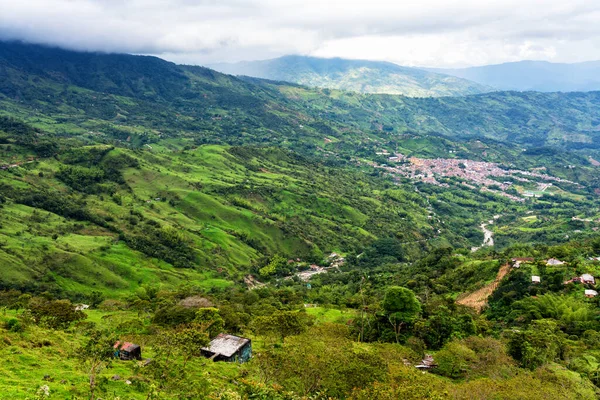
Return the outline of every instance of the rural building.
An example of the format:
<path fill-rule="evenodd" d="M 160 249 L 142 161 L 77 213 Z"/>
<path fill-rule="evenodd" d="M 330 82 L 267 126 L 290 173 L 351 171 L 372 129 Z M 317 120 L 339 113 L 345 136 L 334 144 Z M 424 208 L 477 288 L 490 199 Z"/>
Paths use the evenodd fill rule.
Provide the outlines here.
<path fill-rule="evenodd" d="M 437 365 L 434 360 L 433 356 L 429 354 L 426 354 L 424 359 L 422 360 L 421 364 L 415 366 L 416 368 L 421 369 L 429 369 L 437 367 Z"/>
<path fill-rule="evenodd" d="M 521 264 L 530 263 L 534 262 L 534 258 L 528 257 L 518 257 L 516 258 L 512 258 L 511 263 L 512 261 L 512 267 L 515 268 L 520 268 Z"/>
<path fill-rule="evenodd" d="M 541 283 L 541 280 L 540 276 L 532 276 L 531 279 L 532 283 Z"/>
<path fill-rule="evenodd" d="M 590 274 L 584 274 L 580 276 L 580 281 L 585 284 L 595 284 L 595 278 Z"/>
<path fill-rule="evenodd" d="M 345 264 L 345 258 L 341 256 L 334 252 L 329 255 L 327 259 L 330 268 L 338 268 L 343 265 Z"/>
<path fill-rule="evenodd" d="M 208 347 L 202 348 L 202 355 L 215 361 L 238 362 L 242 363 L 248 361 L 252 355 L 251 340 L 249 339 L 227 334 L 220 334 L 209 343 Z"/>
<path fill-rule="evenodd" d="M 585 292 L 585 297 L 592 298 L 598 295 L 597 291 L 588 289 L 586 289 Z"/>
<path fill-rule="evenodd" d="M 123 342 L 117 341 L 114 345 L 115 352 L 114 354 L 116 358 L 120 358 L 122 360 L 141 360 L 141 346 L 128 342 Z"/>
<path fill-rule="evenodd" d="M 562 261 L 555 258 L 550 258 L 552 259 L 548 259 L 546 262 L 547 265 L 552 266 L 564 265 L 566 263 Z"/>

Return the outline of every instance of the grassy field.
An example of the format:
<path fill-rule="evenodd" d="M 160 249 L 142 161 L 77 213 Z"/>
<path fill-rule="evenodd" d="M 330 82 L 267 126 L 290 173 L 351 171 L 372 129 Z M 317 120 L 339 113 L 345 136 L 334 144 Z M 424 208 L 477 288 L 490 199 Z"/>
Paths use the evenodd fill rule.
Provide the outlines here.
<path fill-rule="evenodd" d="M 345 324 L 352 320 L 358 316 L 358 312 L 353 309 L 342 310 L 330 308 L 318 307 L 307 307 L 306 310 L 307 314 L 315 317 L 317 323 L 336 323 Z"/>
<path fill-rule="evenodd" d="M 78 358 L 78 349 L 86 339 L 81 330 L 76 327 L 67 331 L 57 331 L 30 325 L 24 333 L 12 333 L 0 328 L 1 339 L 0 344 L 0 361 L 3 366 L 0 382 L 0 399 L 34 399 L 40 386 L 47 384 L 50 388 L 50 398 L 63 399 L 82 399 L 88 397 L 88 377 L 86 368 Z M 126 326 L 127 333 L 121 333 L 120 339 L 134 341 L 142 346 L 142 355 L 144 359 L 154 357 L 152 345 L 148 341 L 152 337 L 143 331 L 148 327 L 148 319 L 138 317 L 137 313 L 121 311 L 117 312 L 105 312 L 89 309 L 86 322 L 95 324 L 98 328 L 111 330 L 118 333 L 120 326 Z M 125 380 L 139 381 L 139 375 L 135 361 L 114 360 L 108 369 L 103 370 L 98 380 L 109 397 L 107 398 L 146 399 L 148 394 L 135 384 L 127 384 Z M 231 386 L 230 379 L 239 374 L 240 365 L 233 363 L 214 363 L 201 357 L 191 360 L 189 368 L 200 377 L 204 377 L 213 385 L 224 389 Z M 4 326 L 5 321 L 15 316 L 14 312 L 4 311 L 0 318 L 0 325 Z M 116 375 L 120 376 L 119 380 L 110 379 Z"/>

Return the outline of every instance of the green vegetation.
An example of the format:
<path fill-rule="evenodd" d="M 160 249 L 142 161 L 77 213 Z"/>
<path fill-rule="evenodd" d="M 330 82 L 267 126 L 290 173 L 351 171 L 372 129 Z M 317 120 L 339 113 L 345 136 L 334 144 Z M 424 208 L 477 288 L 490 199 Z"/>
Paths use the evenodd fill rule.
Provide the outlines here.
<path fill-rule="evenodd" d="M 455 304 L 434 278 L 445 262 L 443 256 L 420 266 L 431 276 L 424 287 L 414 291 L 401 287 L 389 287 L 387 273 L 396 281 L 404 276 L 397 264 L 371 271 L 366 281 L 358 269 L 350 265 L 337 274 L 326 274 L 313 278 L 312 290 L 293 280 L 280 281 L 280 288 L 266 287 L 249 291 L 234 287 L 208 296 L 203 288 L 185 285 L 174 291 L 150 286 L 117 300 L 106 299 L 96 309 L 80 312 L 85 320 L 53 327 L 46 322 L 54 312 L 51 307 L 39 308 L 37 304 L 57 304 L 75 310 L 68 301 L 12 292 L 1 292 L 0 304 L 5 308 L 0 329 L 5 365 L 20 365 L 0 382 L 1 391 L 16 399 L 32 398 L 47 386 L 51 396 L 64 397 L 193 398 L 281 398 L 285 399 L 322 398 L 375 399 L 410 398 L 560 398 L 595 398 L 598 366 L 596 355 L 600 345 L 595 307 L 567 284 L 552 292 L 545 286 L 527 285 L 530 294 L 537 290 L 538 298 L 526 297 L 509 309 L 511 317 L 498 319 L 493 308 L 481 315 Z M 246 364 L 216 363 L 201 356 L 200 350 L 213 335 L 224 330 L 252 338 L 254 358 Z M 152 358 L 151 363 L 112 359 L 112 344 L 117 338 L 141 344 L 144 358 Z M 438 366 L 425 375 L 414 368 L 425 352 L 433 354 Z M 538 258 L 568 249 L 571 245 L 532 250 Z M 573 261 L 593 250 L 594 241 L 570 253 Z M 317 302 L 329 299 L 328 308 L 304 307 L 303 301 Z M 511 272 L 501 287 L 526 267 Z M 466 257 L 449 253 L 445 256 L 464 262 Z M 505 258 L 520 249 L 514 248 L 496 257 Z M 578 268 L 589 270 L 593 263 L 583 261 Z M 353 310 L 344 310 L 356 300 L 362 304 Z M 569 267 L 562 266 L 564 275 L 569 275 Z M 402 320 L 400 326 L 389 323 Z"/>
<path fill-rule="evenodd" d="M 49 398 L 376 399 L 409 398 L 597 398 L 599 391 L 600 345 L 597 297 L 584 297 L 596 284 L 577 282 L 582 274 L 600 275 L 598 175 L 588 156 L 598 157 L 599 94 L 496 93 L 460 98 L 419 99 L 318 90 L 248 78 L 242 80 L 197 67 L 179 66 L 151 57 L 85 54 L 13 43 L 1 43 L 0 54 L 0 347 L 4 368 L 0 393 L 14 399 Z M 438 185 L 391 174 L 381 167 L 394 152 L 422 158 L 452 158 L 498 162 L 497 168 L 519 169 L 505 195 L 538 194 L 520 201 L 472 186 L 459 177 L 438 176 Z M 255 357 L 245 365 L 214 363 L 201 356 L 201 348 L 220 331 L 252 338 Z M 112 359 L 110 345 L 116 339 L 139 343 L 150 363 Z M 552 187 L 518 178 L 540 172 L 576 183 L 554 180 Z M 424 374 L 414 368 L 426 354 L 433 354 L 437 367 Z M 483 246 L 482 221 L 493 234 L 495 245 Z M 464 299 L 475 293 L 481 307 L 470 308 Z M 534 258 L 514 269 L 510 266 L 514 257 Z M 565 262 L 554 265 L 544 262 L 553 256 Z"/>
<path fill-rule="evenodd" d="M 228 281 L 241 281 L 241 274 L 257 267 L 264 276 L 285 274 L 285 269 L 275 270 L 275 265 L 286 266 L 286 258 L 270 258 L 278 253 L 320 262 L 324 253 L 335 250 L 350 251 L 380 236 L 394 232 L 405 241 L 414 241 L 432 236 L 423 202 L 415 195 L 386 187 L 385 182 L 359 173 L 320 166 L 288 152 L 270 148 L 232 148 L 206 146 L 166 155 L 121 149 L 108 149 L 94 160 L 86 155 L 96 148 L 84 147 L 80 157 L 95 170 L 109 164 L 115 177 L 107 190 L 95 182 L 79 187 L 85 179 L 77 178 L 73 186 L 65 176 L 63 158 L 36 161 L 19 168 L 9 169 L 2 175 L 3 195 L 6 202 L 1 216 L 3 244 L 0 254 L 8 261 L 1 279 L 5 288 L 23 288 L 35 286 L 43 290 L 64 290 L 71 298 L 82 292 L 81 288 L 90 285 L 106 293 L 126 292 L 154 280 L 179 284 L 190 278 L 218 288 Z M 65 157 L 70 163 L 74 162 L 76 150 L 71 148 Z M 32 277 L 44 275 L 44 281 L 38 282 Z M 356 181 L 361 181 L 361 188 L 357 190 Z"/>
<path fill-rule="evenodd" d="M 302 56 L 285 56 L 276 59 L 212 65 L 210 67 L 222 72 L 235 75 L 243 75 L 279 81 L 291 82 L 311 87 L 325 88 L 364 93 L 375 93 L 398 94 L 415 97 L 456 96 L 482 93 L 491 91 L 491 88 L 467 80 L 430 72 L 415 68 L 404 67 L 391 63 L 359 60 L 333 59 L 326 59 Z"/>

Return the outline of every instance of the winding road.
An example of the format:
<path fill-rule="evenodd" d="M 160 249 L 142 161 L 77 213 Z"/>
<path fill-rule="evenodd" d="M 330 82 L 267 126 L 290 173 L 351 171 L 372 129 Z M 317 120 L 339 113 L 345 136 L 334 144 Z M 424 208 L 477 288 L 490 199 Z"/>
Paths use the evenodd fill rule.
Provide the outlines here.
<path fill-rule="evenodd" d="M 484 234 L 484 239 L 482 245 L 478 247 L 472 247 L 470 251 L 474 252 L 482 248 L 483 247 L 490 246 L 494 246 L 493 232 L 491 230 L 487 229 L 487 226 L 493 224 L 495 219 L 499 219 L 499 216 L 494 216 L 494 219 L 490 220 L 486 223 L 485 222 L 480 225 L 480 227 L 482 230 Z"/>
<path fill-rule="evenodd" d="M 487 246 L 494 246 L 493 232 L 490 230 L 486 228 L 488 224 L 484 223 L 483 222 L 480 226 L 484 234 L 484 239 L 482 245 L 482 247 Z M 489 220 L 490 224 L 494 222 Z"/>

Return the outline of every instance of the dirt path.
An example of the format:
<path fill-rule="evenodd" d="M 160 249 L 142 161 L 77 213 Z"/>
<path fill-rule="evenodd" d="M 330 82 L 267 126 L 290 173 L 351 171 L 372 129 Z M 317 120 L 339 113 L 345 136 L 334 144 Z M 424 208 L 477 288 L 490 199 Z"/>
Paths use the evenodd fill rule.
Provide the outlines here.
<path fill-rule="evenodd" d="M 480 312 L 487 302 L 488 298 L 498 286 L 501 280 L 507 275 L 511 268 L 509 264 L 504 264 L 506 265 L 501 266 L 494 281 L 491 283 L 471 293 L 464 295 L 459 296 L 459 297 L 455 303 L 459 304 L 474 308 L 478 312 Z"/>

